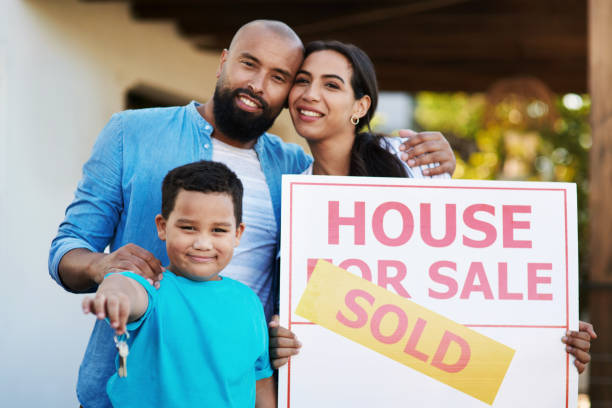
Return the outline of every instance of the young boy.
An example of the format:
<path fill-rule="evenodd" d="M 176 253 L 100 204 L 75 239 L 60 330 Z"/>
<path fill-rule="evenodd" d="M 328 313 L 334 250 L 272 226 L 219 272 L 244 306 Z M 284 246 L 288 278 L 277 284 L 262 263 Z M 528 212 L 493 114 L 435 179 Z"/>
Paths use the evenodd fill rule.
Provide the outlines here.
<path fill-rule="evenodd" d="M 276 401 L 268 351 L 268 332 L 262 306 L 256 294 L 246 286 L 219 274 L 230 261 L 244 229 L 242 222 L 242 184 L 235 174 L 221 163 L 201 161 L 179 167 L 169 172 L 164 179 L 162 189 L 162 213 L 155 218 L 159 238 L 165 241 L 170 264 L 164 274 L 163 283 L 157 291 L 146 279 L 131 272 L 112 273 L 106 276 L 93 298 L 83 299 L 83 311 L 97 315 L 98 319 L 107 319 L 118 336 L 128 333 L 129 354 L 126 377 L 114 374 L 107 383 L 107 392 L 114 407 L 275 407 Z"/>

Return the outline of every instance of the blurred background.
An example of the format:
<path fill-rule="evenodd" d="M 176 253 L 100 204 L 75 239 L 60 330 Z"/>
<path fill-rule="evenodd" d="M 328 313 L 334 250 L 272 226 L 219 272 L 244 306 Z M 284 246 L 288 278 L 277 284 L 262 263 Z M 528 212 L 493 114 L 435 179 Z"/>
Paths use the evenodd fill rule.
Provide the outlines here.
<path fill-rule="evenodd" d="M 612 407 L 612 211 L 609 204 L 612 195 L 612 0 L 383 0 L 373 1 L 271 0 L 116 0 L 0 0 L 0 215 L 0 259 L 5 263 L 0 291 L 0 406 L 78 406 L 74 390 L 78 369 L 93 321 L 80 313 L 81 297 L 65 292 L 47 276 L 47 252 L 97 135 L 113 113 L 124 109 L 185 104 L 194 99 L 204 103 L 213 93 L 220 52 L 242 24 L 257 18 L 279 19 L 291 25 L 305 42 L 317 39 L 336 39 L 361 46 L 375 62 L 382 95 L 375 128 L 386 133 L 404 127 L 443 132 L 455 150 L 457 161 L 456 178 L 577 182 L 579 213 L 581 319 L 593 322 L 600 338 L 594 342 L 589 370 L 580 377 L 580 407 Z M 276 122 L 272 132 L 304 146 L 285 111 Z"/>

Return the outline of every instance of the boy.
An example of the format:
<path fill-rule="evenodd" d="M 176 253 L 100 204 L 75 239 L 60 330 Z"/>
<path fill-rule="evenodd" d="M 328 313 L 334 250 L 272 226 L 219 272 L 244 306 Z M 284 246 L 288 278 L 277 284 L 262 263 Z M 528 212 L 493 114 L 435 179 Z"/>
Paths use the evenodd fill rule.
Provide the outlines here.
<path fill-rule="evenodd" d="M 268 350 L 268 333 L 261 302 L 248 286 L 218 275 L 229 262 L 244 230 L 242 221 L 242 184 L 235 174 L 221 163 L 201 161 L 175 168 L 164 179 L 162 189 L 162 212 L 155 219 L 159 238 L 165 241 L 170 262 L 161 287 L 157 290 L 144 278 L 131 272 L 112 273 L 106 276 L 93 298 L 84 298 L 83 312 L 95 314 L 98 319 L 107 319 L 117 335 L 129 334 L 129 360 L 126 378 L 112 375 L 107 385 L 107 391 L 113 406 L 130 407 L 187 407 L 191 406 L 222 407 L 273 407 L 276 403 Z"/>

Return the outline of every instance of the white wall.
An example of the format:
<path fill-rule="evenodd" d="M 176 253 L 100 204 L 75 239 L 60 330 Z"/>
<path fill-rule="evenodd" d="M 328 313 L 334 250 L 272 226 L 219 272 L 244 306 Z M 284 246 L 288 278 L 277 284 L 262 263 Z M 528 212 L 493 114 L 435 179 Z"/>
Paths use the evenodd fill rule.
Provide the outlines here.
<path fill-rule="evenodd" d="M 76 406 L 75 385 L 78 368 L 93 322 L 92 317 L 82 315 L 80 308 L 81 296 L 65 292 L 49 278 L 47 271 L 48 249 L 80 177 L 81 166 L 88 157 L 95 138 L 112 113 L 122 109 L 126 88 L 142 82 L 204 101 L 213 92 L 218 56 L 197 52 L 189 42 L 179 37 L 170 23 L 137 23 L 131 20 L 127 6 L 122 3 L 90 3 L 73 0 L 36 1 L 0 0 L 0 211 L 2 222 L 0 230 L 0 257 L 3 267 L 0 289 L 0 400 L 1 407 Z M 288 132 L 291 126 L 285 117 L 276 128 L 276 132 Z"/>

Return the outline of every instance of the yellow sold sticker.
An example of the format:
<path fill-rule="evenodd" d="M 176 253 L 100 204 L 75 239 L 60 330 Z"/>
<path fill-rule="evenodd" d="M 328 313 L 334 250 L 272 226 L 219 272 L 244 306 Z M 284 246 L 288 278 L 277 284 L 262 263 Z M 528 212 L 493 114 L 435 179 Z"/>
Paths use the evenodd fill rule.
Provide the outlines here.
<path fill-rule="evenodd" d="M 509 347 L 400 296 L 381 288 L 326 261 L 319 260 L 296 309 L 297 314 L 332 331 L 401 363 L 490 405 L 494 401 L 515 352 Z"/>

